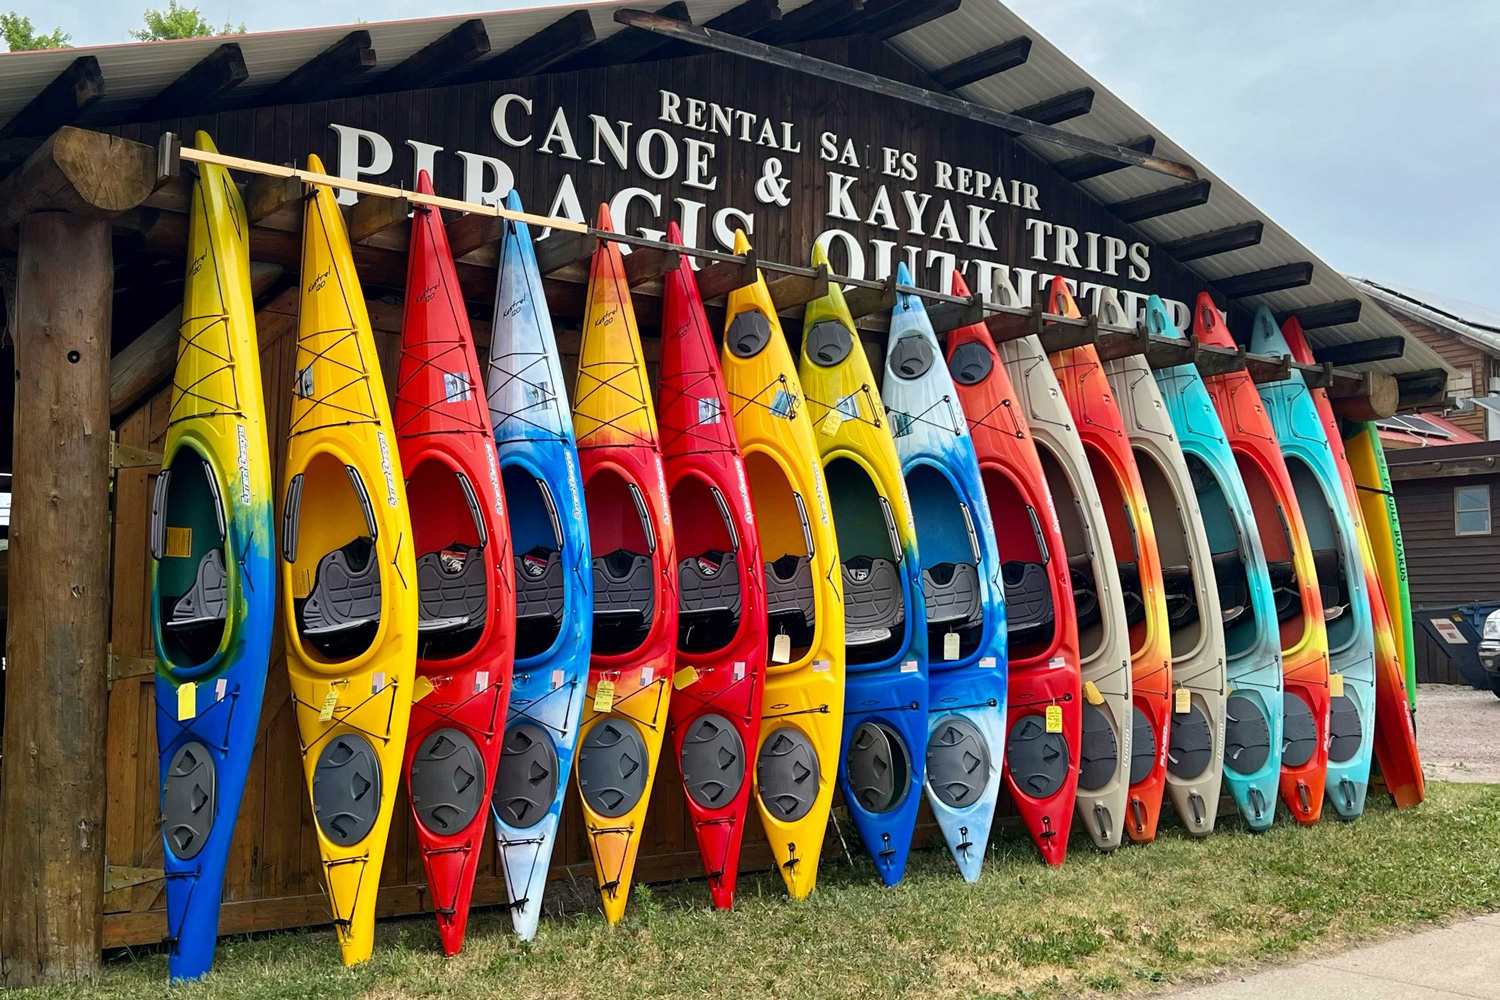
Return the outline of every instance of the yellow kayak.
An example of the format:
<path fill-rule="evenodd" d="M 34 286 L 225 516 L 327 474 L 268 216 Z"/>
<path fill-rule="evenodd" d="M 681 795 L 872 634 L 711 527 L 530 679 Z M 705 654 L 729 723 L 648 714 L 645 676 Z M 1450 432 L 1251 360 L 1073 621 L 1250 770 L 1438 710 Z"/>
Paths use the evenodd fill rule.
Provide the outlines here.
<path fill-rule="evenodd" d="M 845 620 L 837 546 L 818 449 L 795 366 L 763 277 L 728 295 L 722 367 L 757 518 L 767 588 L 769 653 L 754 785 L 762 822 L 787 887 L 794 898 L 805 898 L 813 889 L 838 770 L 845 681 Z M 744 234 L 736 232 L 735 253 L 742 254 L 751 248 Z"/>
<path fill-rule="evenodd" d="M 371 954 L 377 888 L 397 791 L 413 693 L 418 612 L 410 520 L 383 379 L 342 216 L 331 189 L 315 186 L 304 211 L 301 305 L 285 481 L 281 575 L 288 667 L 327 889 L 345 965 L 361 962 Z M 322 172 L 322 163 L 313 155 L 308 169 Z"/>
<path fill-rule="evenodd" d="M 613 924 L 623 917 L 665 733 L 676 655 L 679 604 L 674 535 L 651 393 L 619 244 L 605 241 L 594 252 L 573 403 L 573 419 L 587 511 L 593 578 L 593 637 L 588 682 L 575 769 L 581 794 L 585 825 L 606 917 Z M 612 229 L 607 209 L 600 207 L 599 229 Z"/>
<path fill-rule="evenodd" d="M 799 372 L 829 494 L 841 560 L 845 606 L 846 700 L 840 782 L 851 817 L 884 883 L 894 885 L 904 873 L 924 786 L 928 721 L 928 661 L 926 615 L 914 520 L 891 429 L 865 349 L 837 283 L 830 283 L 827 294 L 807 304 Z M 814 247 L 813 266 L 829 264 L 823 247 Z"/>

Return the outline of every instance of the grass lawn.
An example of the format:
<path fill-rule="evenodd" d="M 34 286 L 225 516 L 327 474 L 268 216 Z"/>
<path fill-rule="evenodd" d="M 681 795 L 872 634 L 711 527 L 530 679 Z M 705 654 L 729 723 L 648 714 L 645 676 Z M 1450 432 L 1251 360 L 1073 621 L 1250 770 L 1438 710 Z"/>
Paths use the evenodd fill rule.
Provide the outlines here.
<path fill-rule="evenodd" d="M 978 885 L 963 884 L 944 851 L 917 852 L 900 887 L 881 889 L 869 864 L 825 863 L 816 894 L 802 905 L 787 901 L 778 877 L 768 874 L 742 878 L 734 912 L 714 912 L 701 881 L 636 890 L 626 922 L 610 930 L 596 911 L 545 921 L 535 943 L 523 946 L 509 935 L 509 917 L 491 910 L 473 914 L 464 954 L 444 960 L 430 918 L 383 921 L 372 961 L 352 971 L 340 968 L 332 932 L 327 928 L 223 940 L 216 970 L 206 981 L 173 991 L 182 998 L 494 998 L 779 997 L 1025 998 L 1139 992 L 1210 971 L 1316 954 L 1356 939 L 1500 906 L 1500 785 L 1434 784 L 1425 805 L 1399 815 L 1381 798 L 1358 823 L 1302 829 L 1282 818 L 1270 833 L 1251 836 L 1232 816 L 1207 840 L 1194 841 L 1170 825 L 1156 843 L 1101 858 L 1080 838 L 1061 869 L 1045 869 L 1019 832 L 998 839 Z M 114 957 L 91 984 L 18 992 L 18 998 L 83 997 L 161 997 L 167 966 L 161 953 Z"/>

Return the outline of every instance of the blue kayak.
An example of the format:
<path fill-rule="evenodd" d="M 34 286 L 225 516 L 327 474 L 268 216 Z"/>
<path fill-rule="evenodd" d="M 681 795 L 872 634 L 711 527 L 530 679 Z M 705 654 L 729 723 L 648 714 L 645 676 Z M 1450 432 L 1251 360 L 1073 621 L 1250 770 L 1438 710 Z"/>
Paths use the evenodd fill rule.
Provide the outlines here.
<path fill-rule="evenodd" d="M 1210 546 L 1225 632 L 1226 674 L 1230 690 L 1225 710 L 1224 773 L 1237 806 L 1252 830 L 1265 830 L 1274 820 L 1280 775 L 1283 709 L 1281 652 L 1277 612 L 1266 558 L 1246 489 L 1204 381 L 1193 363 L 1155 370 L 1154 374 L 1177 435 L 1194 486 Z M 1150 296 L 1145 317 L 1151 335 L 1181 337 L 1161 299 Z"/>
<path fill-rule="evenodd" d="M 926 799 L 965 880 L 978 880 L 996 806 L 1002 772 L 1007 704 L 1007 634 L 1002 573 L 991 516 L 972 439 L 947 366 L 920 297 L 900 293 L 892 313 L 882 390 L 915 521 L 927 616 L 929 681 Z M 899 286 L 912 283 L 904 263 L 896 271 Z"/>
<path fill-rule="evenodd" d="M 1328 643 L 1331 697 L 1328 758 L 1325 796 L 1342 820 L 1354 820 L 1363 813 L 1373 750 L 1375 691 L 1375 634 L 1357 528 L 1319 411 L 1301 372 L 1293 370 L 1287 379 L 1259 385 L 1259 393 L 1269 415 L 1285 460 L 1312 548 L 1318 583 L 1322 594 Z M 1277 356 L 1292 354 L 1270 310 L 1263 306 L 1256 311 L 1250 346 L 1253 352 Z"/>
<path fill-rule="evenodd" d="M 517 616 L 515 661 L 506 732 L 491 800 L 500 857 L 507 885 L 514 928 L 523 941 L 534 936 L 580 727 L 592 638 L 593 593 L 589 538 L 573 425 L 559 355 L 527 224 L 508 221 L 501 249 L 487 378 L 487 393 L 507 505 L 514 555 Z M 506 208 L 522 211 L 518 195 L 510 193 Z"/>

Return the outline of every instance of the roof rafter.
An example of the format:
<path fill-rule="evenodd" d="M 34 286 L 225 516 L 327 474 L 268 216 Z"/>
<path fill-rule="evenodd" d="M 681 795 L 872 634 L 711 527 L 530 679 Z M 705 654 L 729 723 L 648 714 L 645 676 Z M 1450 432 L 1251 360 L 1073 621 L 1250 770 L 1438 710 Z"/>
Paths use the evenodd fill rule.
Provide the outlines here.
<path fill-rule="evenodd" d="M 1232 298 L 1240 298 L 1305 286 L 1311 283 L 1314 272 L 1314 263 L 1304 261 L 1279 265 L 1255 271 L 1213 280 L 1215 287 L 1226 296 Z"/>
<path fill-rule="evenodd" d="M 201 113 L 205 105 L 212 105 L 248 78 L 248 70 L 239 43 L 229 42 L 220 45 L 147 102 L 132 117 L 144 120 L 158 120 L 177 117 L 191 113 Z"/>
<path fill-rule="evenodd" d="M 463 22 L 430 43 L 373 81 L 372 88 L 388 91 L 435 87 L 449 81 L 465 68 L 490 52 L 490 41 L 483 20 L 474 18 Z"/>
<path fill-rule="evenodd" d="M 1095 94 L 1094 88 L 1084 87 L 1048 98 L 1012 112 L 1014 115 L 1047 125 L 1052 125 L 1088 114 L 1091 109 Z"/>
<path fill-rule="evenodd" d="M 375 67 L 377 59 L 369 31 L 361 29 L 351 32 L 272 86 L 257 98 L 261 104 L 302 103 L 338 98 L 349 93 L 364 74 Z"/>
<path fill-rule="evenodd" d="M 105 81 L 97 58 L 87 54 L 74 60 L 0 130 L 0 139 L 22 136 L 46 136 L 73 122 L 106 94 Z"/>
<path fill-rule="evenodd" d="M 1123 221 L 1129 223 L 1136 223 L 1205 204 L 1209 199 L 1211 182 L 1205 178 L 1132 198 L 1105 206 Z"/>
<path fill-rule="evenodd" d="M 1187 262 L 1258 245 L 1263 237 L 1264 221 L 1256 220 L 1162 243 L 1159 248 L 1180 262 Z"/>
<path fill-rule="evenodd" d="M 1028 36 L 1020 36 L 939 69 L 932 74 L 934 81 L 943 88 L 954 90 L 991 77 L 1025 64 L 1031 51 L 1032 41 Z"/>
<path fill-rule="evenodd" d="M 502 53 L 476 62 L 450 81 L 457 83 L 475 82 L 485 80 L 518 78 L 537 74 L 553 67 L 558 63 L 594 44 L 597 36 L 588 11 L 580 9 L 571 12 Z"/>

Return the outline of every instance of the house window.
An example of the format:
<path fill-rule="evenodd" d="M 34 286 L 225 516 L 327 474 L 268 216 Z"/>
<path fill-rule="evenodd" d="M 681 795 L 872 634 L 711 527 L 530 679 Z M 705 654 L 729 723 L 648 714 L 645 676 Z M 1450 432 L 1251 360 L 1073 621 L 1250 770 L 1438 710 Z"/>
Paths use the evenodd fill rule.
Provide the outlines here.
<path fill-rule="evenodd" d="M 1454 491 L 1455 531 L 1457 536 L 1478 535 L 1487 535 L 1491 533 L 1490 490 L 1488 485 L 1456 487 Z"/>

